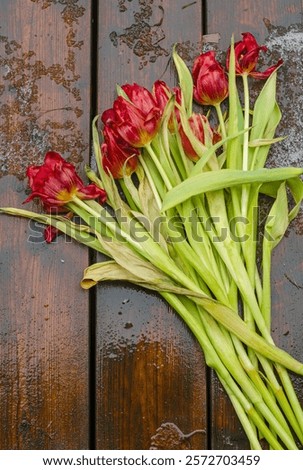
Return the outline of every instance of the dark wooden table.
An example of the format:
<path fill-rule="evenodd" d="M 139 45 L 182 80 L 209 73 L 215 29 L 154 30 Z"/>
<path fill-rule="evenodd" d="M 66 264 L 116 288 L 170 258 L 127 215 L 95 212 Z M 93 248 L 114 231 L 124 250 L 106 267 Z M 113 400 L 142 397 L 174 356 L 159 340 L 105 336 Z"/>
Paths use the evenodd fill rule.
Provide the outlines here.
<path fill-rule="evenodd" d="M 182 322 L 157 295 L 122 284 L 104 284 L 89 292 L 83 291 L 79 285 L 83 270 L 93 258 L 87 249 L 60 236 L 51 246 L 43 242 L 40 228 L 32 222 L 0 216 L 0 274 L 1 286 L 0 321 L 0 449 L 147 449 L 152 446 L 170 449 L 246 449 L 248 444 L 230 404 L 214 375 L 205 366 L 203 355 L 194 339 Z M 47 150 L 54 149 L 76 164 L 83 176 L 84 164 L 91 160 L 90 126 L 92 117 L 111 106 L 117 83 L 136 82 L 149 88 L 158 77 L 173 85 L 176 79 L 170 59 L 171 46 L 177 42 L 189 66 L 200 51 L 202 35 L 211 34 L 211 41 L 217 41 L 220 32 L 219 49 L 227 48 L 232 32 L 239 40 L 241 32 L 251 31 L 261 43 L 269 33 L 262 19 L 268 18 L 267 25 L 286 26 L 302 23 L 302 0 L 211 0 L 207 1 L 167 0 L 0 0 L 0 206 L 20 206 L 26 197 L 27 185 L 24 175 L 27 165 L 41 163 Z M 292 225 L 287 236 L 275 251 L 273 265 L 273 333 L 279 345 L 303 361 L 302 326 L 302 219 Z M 282 108 L 286 123 L 291 104 L 285 99 Z M 301 397 L 302 379 L 294 377 L 295 385 Z M 296 88 L 301 84 L 294 78 L 289 86 Z M 161 425 L 163 439 L 154 436 Z M 197 430 L 201 430 L 188 439 L 183 436 Z"/>

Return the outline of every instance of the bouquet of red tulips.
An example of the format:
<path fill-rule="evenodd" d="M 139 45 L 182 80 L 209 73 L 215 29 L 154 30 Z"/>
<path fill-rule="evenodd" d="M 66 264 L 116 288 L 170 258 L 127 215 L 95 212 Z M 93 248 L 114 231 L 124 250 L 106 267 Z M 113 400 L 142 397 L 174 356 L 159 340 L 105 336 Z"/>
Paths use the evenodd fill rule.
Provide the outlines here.
<path fill-rule="evenodd" d="M 282 61 L 262 72 L 258 71 L 259 53 L 267 48 L 258 45 L 251 33 L 244 33 L 242 39 L 227 50 L 226 69 L 218 62 L 214 51 L 203 53 L 195 61 L 191 73 L 174 48 L 173 57 L 178 75 L 179 86 L 171 89 L 162 81 L 155 82 L 152 92 L 136 84 L 119 87 L 113 106 L 101 115 L 102 133 L 98 129 L 99 116 L 93 121 L 93 140 L 97 172 L 87 167 L 85 172 L 91 183 L 85 186 L 72 165 L 55 152 L 48 152 L 43 165 L 29 167 L 27 174 L 32 192 L 26 202 L 36 197 L 42 201 L 46 213 L 40 214 L 20 209 L 2 208 L 1 212 L 30 218 L 47 225 L 45 233 L 48 242 L 61 231 L 106 256 L 105 260 L 90 266 L 85 270 L 81 285 L 86 289 L 103 280 L 124 280 L 157 291 L 177 312 L 195 335 L 204 353 L 207 364 L 215 370 L 231 401 L 253 449 L 261 449 L 261 439 L 271 449 L 296 449 L 303 444 L 303 413 L 287 370 L 303 375 L 303 364 L 275 345 L 271 336 L 271 293 L 270 270 L 272 249 L 279 243 L 292 219 L 297 215 L 303 195 L 302 168 L 264 168 L 271 145 L 283 139 L 274 135 L 281 116 L 276 99 L 276 76 Z M 258 246 L 258 210 L 262 193 L 270 197 L 271 204 L 264 227 L 262 243 Z M 266 80 L 252 105 L 249 84 L 253 78 Z M 207 108 L 208 115 L 193 111 L 193 101 Z M 262 262 L 257 264 L 257 246 L 262 252 Z M 71 220 L 74 214 L 80 217 L 81 223 Z"/>

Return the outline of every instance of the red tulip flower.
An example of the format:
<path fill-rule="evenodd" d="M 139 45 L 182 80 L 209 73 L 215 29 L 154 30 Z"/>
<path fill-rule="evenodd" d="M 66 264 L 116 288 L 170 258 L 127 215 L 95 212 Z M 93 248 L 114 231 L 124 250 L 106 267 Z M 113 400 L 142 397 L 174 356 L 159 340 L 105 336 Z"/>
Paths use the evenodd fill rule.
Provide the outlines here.
<path fill-rule="evenodd" d="M 214 51 L 210 51 L 200 55 L 195 59 L 192 72 L 194 87 L 194 91 L 193 93 L 195 101 L 203 105 L 219 105 L 228 95 L 228 82 L 225 71 L 218 61 L 216 60 Z"/>
<path fill-rule="evenodd" d="M 188 120 L 188 122 L 192 131 L 195 136 L 201 143 L 207 147 L 210 147 L 214 142 L 214 135 L 210 125 L 206 116 L 199 114 L 193 113 L 191 117 Z M 199 157 L 193 147 L 182 126 L 180 126 L 179 131 L 183 148 L 185 153 L 189 159 L 193 161 L 198 161 Z"/>
<path fill-rule="evenodd" d="M 153 94 L 158 105 L 162 112 L 163 112 L 166 106 L 169 99 L 172 95 L 172 92 L 165 82 L 160 80 L 158 80 L 154 83 L 153 88 Z"/>
<path fill-rule="evenodd" d="M 181 105 L 181 91 L 180 87 L 173 87 L 171 90 L 164 81 L 158 80 L 154 83 L 153 88 L 153 93 L 157 102 L 158 105 L 163 113 L 168 102 L 170 97 L 175 94 L 176 102 Z"/>
<path fill-rule="evenodd" d="M 127 84 L 121 87 L 129 99 L 120 96 L 114 101 L 113 108 L 107 110 L 103 113 L 101 118 L 103 123 L 113 128 L 120 136 L 126 142 L 133 147 L 140 148 L 145 146 L 150 143 L 157 133 L 160 125 L 162 113 L 154 96 L 147 89 L 136 84 L 131 85 Z"/>
<path fill-rule="evenodd" d="M 126 142 L 116 133 L 114 129 L 107 126 L 105 126 L 103 132 L 104 138 L 104 142 L 101 146 L 102 160 L 102 165 L 106 172 L 111 174 L 116 179 L 122 178 L 124 174 L 129 175 L 136 169 L 138 162 L 137 154 L 139 154 L 139 150 L 131 146 Z"/>
<path fill-rule="evenodd" d="M 27 170 L 27 175 L 29 179 L 29 185 L 32 191 L 29 197 L 24 201 L 25 203 L 36 197 L 40 198 L 46 210 L 50 211 L 55 208 L 62 208 L 76 197 L 83 200 L 88 199 L 95 199 L 99 198 L 101 202 L 105 202 L 106 198 L 106 194 L 104 190 L 98 187 L 94 184 L 85 185 L 77 174 L 74 166 L 63 159 L 60 154 L 50 151 L 45 156 L 44 164 L 40 166 L 30 166 Z"/>
<path fill-rule="evenodd" d="M 176 103 L 181 104 L 181 89 L 178 87 L 173 87 L 171 90 L 164 81 L 158 80 L 153 84 L 153 93 L 158 104 L 158 105 L 163 113 L 169 100 L 172 95 L 175 95 Z M 173 112 L 168 123 L 168 127 L 171 132 L 174 132 Z M 176 118 L 178 122 L 180 121 L 179 116 L 179 110 L 175 107 L 174 113 Z"/>
<path fill-rule="evenodd" d="M 246 32 L 247 33 L 242 33 L 243 39 L 235 44 L 235 59 L 236 75 L 249 75 L 255 78 L 260 79 L 266 79 L 284 62 L 281 58 L 276 65 L 271 66 L 262 72 L 258 72 L 255 70 L 259 59 L 259 55 L 261 51 L 266 52 L 268 48 L 264 45 L 259 46 L 254 36 L 250 33 Z M 229 68 L 230 49 L 227 55 L 227 68 Z"/>

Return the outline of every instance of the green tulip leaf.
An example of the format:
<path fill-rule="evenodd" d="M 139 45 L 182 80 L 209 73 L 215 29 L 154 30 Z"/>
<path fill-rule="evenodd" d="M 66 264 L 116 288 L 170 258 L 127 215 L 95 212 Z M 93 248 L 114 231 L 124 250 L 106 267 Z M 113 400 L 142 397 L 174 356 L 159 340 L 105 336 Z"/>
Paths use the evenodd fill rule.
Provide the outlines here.
<path fill-rule="evenodd" d="M 190 117 L 192 113 L 193 89 L 193 82 L 191 74 L 188 68 L 183 60 L 176 51 L 176 44 L 173 48 L 172 56 L 177 70 L 179 80 L 179 84 L 182 91 L 184 102 L 185 107 L 188 117 Z"/>
<path fill-rule="evenodd" d="M 289 215 L 289 222 L 290 222 L 297 216 L 300 209 L 303 198 L 303 181 L 298 177 L 296 178 L 288 179 L 287 184 L 290 190 L 295 203 L 294 207 L 290 210 Z"/>
<path fill-rule="evenodd" d="M 252 141 L 252 139 L 249 143 L 249 147 L 253 148 L 265 146 L 269 146 L 272 144 L 285 140 L 287 138 L 282 136 L 283 137 L 279 137 L 270 139 L 256 139 Z"/>
<path fill-rule="evenodd" d="M 262 138 L 266 129 L 268 129 L 268 124 L 272 119 L 272 115 L 275 111 L 276 106 L 276 81 L 277 73 L 275 70 L 268 79 L 262 89 L 258 97 L 255 102 L 253 113 L 253 117 L 251 135 L 251 140 Z"/>
<path fill-rule="evenodd" d="M 189 198 L 205 192 L 218 190 L 230 187 L 234 187 L 239 185 L 257 183 L 264 183 L 274 181 L 283 181 L 301 175 L 303 172 L 303 168 L 295 168 L 289 167 L 287 168 L 261 169 L 252 171 L 232 170 L 224 169 L 202 173 L 189 178 L 169 191 L 165 196 L 163 202 L 162 211 L 165 211 L 183 202 Z"/>
<path fill-rule="evenodd" d="M 286 184 L 284 181 L 280 186 L 277 192 L 277 196 L 268 215 L 267 220 L 265 224 L 264 233 L 267 235 L 264 239 L 264 243 L 268 243 L 272 249 L 278 244 L 284 235 L 287 228 L 289 224 L 288 213 L 288 204 L 286 188 Z"/>

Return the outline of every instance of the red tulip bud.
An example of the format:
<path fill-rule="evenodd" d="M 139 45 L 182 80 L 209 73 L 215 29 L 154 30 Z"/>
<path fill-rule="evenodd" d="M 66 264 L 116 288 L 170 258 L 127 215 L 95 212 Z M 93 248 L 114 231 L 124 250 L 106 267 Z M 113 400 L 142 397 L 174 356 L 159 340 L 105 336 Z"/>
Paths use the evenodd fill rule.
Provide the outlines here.
<path fill-rule="evenodd" d="M 191 117 L 188 120 L 191 129 L 196 138 L 206 147 L 210 147 L 213 143 L 213 132 L 206 116 L 199 114 L 193 113 Z M 189 159 L 193 161 L 198 161 L 199 157 L 193 147 L 188 136 L 186 135 L 184 130 L 182 126 L 180 125 L 179 131 L 183 148 L 185 152 Z"/>
<path fill-rule="evenodd" d="M 194 62 L 192 73 L 194 85 L 194 100 L 203 105 L 216 105 L 221 103 L 228 95 L 228 82 L 225 71 L 216 59 L 214 50 L 199 55 Z"/>
<path fill-rule="evenodd" d="M 117 179 L 122 178 L 125 174 L 129 175 L 136 169 L 138 162 L 137 154 L 138 156 L 139 150 L 131 146 L 126 142 L 122 140 L 120 136 L 116 133 L 114 129 L 107 126 L 105 126 L 103 132 L 104 138 L 104 142 L 101 146 L 102 162 L 103 167 L 107 173 L 111 173 L 114 178 Z"/>
<path fill-rule="evenodd" d="M 181 106 L 181 88 L 177 87 L 172 88 L 172 90 L 168 87 L 164 81 L 159 80 L 154 83 L 153 88 L 153 93 L 157 101 L 159 107 L 163 113 L 170 98 L 174 94 L 176 102 Z M 178 122 L 180 122 L 179 111 L 176 106 L 170 117 L 168 123 L 168 127 L 171 132 L 174 132 L 175 128 L 174 127 L 174 114 Z"/>

